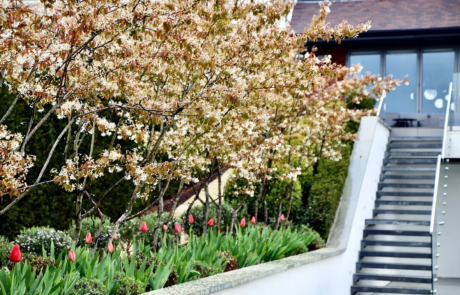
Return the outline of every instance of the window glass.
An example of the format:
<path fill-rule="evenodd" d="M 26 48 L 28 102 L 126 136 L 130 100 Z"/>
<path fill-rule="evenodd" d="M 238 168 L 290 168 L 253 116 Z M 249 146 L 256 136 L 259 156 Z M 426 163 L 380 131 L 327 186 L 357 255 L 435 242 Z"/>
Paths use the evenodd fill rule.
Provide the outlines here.
<path fill-rule="evenodd" d="M 386 113 L 416 113 L 417 107 L 417 96 L 416 94 L 417 76 L 416 72 L 417 68 L 417 53 L 388 53 L 386 56 L 385 65 L 386 76 L 392 75 L 394 79 L 402 80 L 407 76 L 409 80 L 409 85 L 401 85 L 394 90 L 387 93 L 383 104 L 383 108 Z"/>
<path fill-rule="evenodd" d="M 350 57 L 350 64 L 353 65 L 359 64 L 363 67 L 362 71 L 357 75 L 361 76 L 365 76 L 367 72 L 369 72 L 374 75 L 379 75 L 380 73 L 380 54 L 352 54 Z"/>
<path fill-rule="evenodd" d="M 454 61 L 455 55 L 453 51 L 448 51 L 444 52 L 424 52 L 422 58 L 423 69 L 422 72 L 422 113 L 445 113 L 449 90 L 449 86 L 452 81 L 454 72 Z"/>

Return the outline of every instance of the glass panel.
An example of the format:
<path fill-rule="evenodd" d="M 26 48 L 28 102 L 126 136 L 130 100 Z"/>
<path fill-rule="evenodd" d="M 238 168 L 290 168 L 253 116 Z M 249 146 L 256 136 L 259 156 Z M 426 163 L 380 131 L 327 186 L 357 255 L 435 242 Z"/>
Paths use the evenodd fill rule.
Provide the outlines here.
<path fill-rule="evenodd" d="M 380 73 L 380 54 L 352 54 L 350 57 L 350 64 L 353 65 L 360 64 L 363 68 L 360 74 L 358 75 L 363 76 L 368 72 L 372 73 L 370 74 L 379 75 Z"/>
<path fill-rule="evenodd" d="M 407 75 L 409 79 L 409 85 L 401 85 L 394 90 L 387 93 L 383 105 L 383 111 L 387 113 L 416 113 L 417 107 L 417 97 L 416 93 L 417 77 L 416 73 L 417 67 L 417 53 L 390 53 L 386 55 L 386 76 L 393 75 L 393 78 L 403 80 Z"/>
<path fill-rule="evenodd" d="M 449 86 L 452 81 L 454 70 L 455 53 L 452 51 L 448 51 L 444 52 L 424 52 L 422 58 L 423 69 L 422 72 L 422 113 L 445 113 L 446 109 L 447 100 L 449 96 Z"/>

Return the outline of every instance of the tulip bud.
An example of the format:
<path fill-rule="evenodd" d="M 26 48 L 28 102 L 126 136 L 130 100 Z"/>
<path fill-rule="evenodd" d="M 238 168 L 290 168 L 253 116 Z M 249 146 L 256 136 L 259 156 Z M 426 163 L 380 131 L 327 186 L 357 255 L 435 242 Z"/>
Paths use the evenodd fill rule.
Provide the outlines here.
<path fill-rule="evenodd" d="M 88 244 L 92 243 L 92 237 L 90 232 L 88 232 L 85 238 L 85 242 Z"/>
<path fill-rule="evenodd" d="M 118 236 L 116 232 L 115 235 L 113 239 L 115 240 L 118 239 Z"/>
<path fill-rule="evenodd" d="M 148 228 L 145 222 L 143 221 L 141 225 L 141 231 L 143 232 L 147 232 L 148 230 Z"/>
<path fill-rule="evenodd" d="M 168 230 L 168 227 L 165 223 L 163 226 L 163 230 L 166 231 Z"/>
<path fill-rule="evenodd" d="M 242 218 L 240 222 L 240 226 L 243 227 L 246 225 L 246 221 L 245 218 Z"/>
<path fill-rule="evenodd" d="M 214 218 L 211 218 L 207 223 L 207 225 L 212 227 L 214 224 Z"/>
<path fill-rule="evenodd" d="M 111 241 L 109 241 L 107 247 L 107 249 L 109 252 L 113 252 L 114 248 L 113 249 L 113 245 Z"/>
<path fill-rule="evenodd" d="M 12 250 L 10 255 L 9 260 L 14 263 L 20 262 L 21 260 L 21 256 L 20 247 L 17 245 L 15 245 Z"/>
<path fill-rule="evenodd" d="M 284 221 L 285 218 L 283 214 L 281 214 L 280 219 L 280 221 Z"/>
<path fill-rule="evenodd" d="M 69 253 L 69 260 L 71 261 L 75 261 L 76 259 L 76 255 L 74 251 L 72 250 L 70 250 Z"/>
<path fill-rule="evenodd" d="M 256 220 L 254 216 L 251 218 L 251 223 L 255 224 L 256 222 Z"/>
<path fill-rule="evenodd" d="M 189 223 L 194 223 L 194 220 L 193 215 L 190 214 L 188 219 L 189 221 Z"/>
<path fill-rule="evenodd" d="M 174 231 L 175 229 L 175 233 L 180 233 L 181 232 L 181 228 L 180 224 L 176 222 L 175 224 Z"/>

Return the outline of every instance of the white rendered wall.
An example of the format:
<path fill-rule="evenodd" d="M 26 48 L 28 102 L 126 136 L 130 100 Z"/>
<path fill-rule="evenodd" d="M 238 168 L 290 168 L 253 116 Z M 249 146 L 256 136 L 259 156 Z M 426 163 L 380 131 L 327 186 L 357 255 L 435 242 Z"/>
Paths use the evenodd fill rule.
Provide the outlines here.
<path fill-rule="evenodd" d="M 349 295 L 352 278 L 358 258 L 365 218 L 372 218 L 372 212 L 383 159 L 389 135 L 389 129 L 385 126 L 375 117 L 366 117 L 362 119 L 359 131 L 359 139 L 355 144 L 350 161 L 349 172 L 345 186 L 339 211 L 331 234 L 331 238 L 328 242 L 328 247 L 347 248 L 343 254 L 298 267 L 260 279 L 254 280 L 237 286 L 211 293 L 221 295 L 287 294 L 294 295 L 298 294 L 327 295 Z"/>

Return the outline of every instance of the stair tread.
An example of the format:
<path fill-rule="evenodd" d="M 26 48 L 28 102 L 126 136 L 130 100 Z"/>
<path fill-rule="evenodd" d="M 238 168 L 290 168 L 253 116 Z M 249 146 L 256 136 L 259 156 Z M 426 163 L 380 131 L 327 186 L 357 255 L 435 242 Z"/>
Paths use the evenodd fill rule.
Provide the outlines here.
<path fill-rule="evenodd" d="M 382 171 L 392 171 L 411 172 L 419 172 L 432 171 L 436 171 L 436 166 L 412 166 L 414 167 L 408 166 L 403 166 L 405 167 L 397 166 L 383 166 L 382 169 Z"/>
<path fill-rule="evenodd" d="M 420 137 L 404 136 L 398 137 L 394 136 L 390 136 L 389 138 L 389 142 L 396 141 L 441 141 L 442 143 L 443 137 L 441 136 L 428 136 Z"/>
<path fill-rule="evenodd" d="M 378 208 L 379 205 L 392 205 L 411 206 L 432 206 L 432 201 L 403 201 L 385 200 L 377 200 L 376 199 L 375 204 Z"/>
<path fill-rule="evenodd" d="M 411 220 L 391 219 L 366 219 L 365 222 L 366 226 L 369 225 L 387 224 L 400 225 L 412 225 L 425 226 L 429 226 L 431 221 L 427 220 Z"/>
<path fill-rule="evenodd" d="M 352 285 L 351 290 L 352 294 L 356 294 L 356 292 L 367 292 L 386 293 L 407 294 L 431 294 L 431 289 L 429 288 L 418 288 L 396 287 L 386 287 L 366 286 L 362 285 L 358 286 Z"/>
<path fill-rule="evenodd" d="M 431 247 L 431 243 L 429 242 L 408 241 L 394 241 L 374 240 L 362 240 L 361 243 L 362 246 L 385 246 L 406 247 Z"/>
<path fill-rule="evenodd" d="M 361 262 L 357 262 L 357 271 L 359 271 L 359 269 L 366 268 L 373 268 L 392 269 L 396 269 L 415 270 L 424 270 L 429 271 L 433 270 L 431 264 L 403 264 L 395 263 L 375 262 L 371 262 L 359 261 Z"/>
<path fill-rule="evenodd" d="M 387 214 L 406 215 L 404 214 L 413 215 L 431 215 L 431 210 L 411 210 L 391 209 L 374 209 L 373 211 L 374 215 L 379 214 Z"/>
<path fill-rule="evenodd" d="M 381 176 L 381 180 L 388 179 L 431 179 L 435 180 L 435 175 L 434 173 L 432 174 L 389 174 L 382 174 Z"/>
<path fill-rule="evenodd" d="M 436 157 L 441 153 L 437 152 L 422 152 L 412 151 L 414 152 L 408 151 L 391 151 L 386 153 L 386 157 L 393 156 L 419 156 L 432 157 Z"/>
<path fill-rule="evenodd" d="M 389 143 L 386 149 L 399 148 L 442 148 L 442 142 L 438 143 Z"/>
<path fill-rule="evenodd" d="M 361 250 L 360 252 L 359 250 L 359 255 L 360 259 L 367 256 L 374 257 L 388 257 L 407 258 L 414 258 L 431 259 L 433 254 L 429 253 L 405 252 L 387 251 L 365 250 Z"/>
<path fill-rule="evenodd" d="M 429 197 L 433 197 L 433 192 L 401 192 L 383 191 L 378 191 L 376 194 L 378 198 L 382 196 L 412 196 Z"/>
<path fill-rule="evenodd" d="M 354 276 L 354 280 L 355 284 L 358 280 L 380 280 L 389 281 L 408 282 L 429 283 L 431 283 L 431 277 L 410 276 L 396 275 L 379 274 L 359 273 L 355 273 Z"/>
<path fill-rule="evenodd" d="M 386 235 L 407 236 L 430 236 L 430 232 L 429 231 L 425 231 L 405 230 L 392 230 L 372 229 L 364 229 L 363 234 L 364 232 L 365 236 L 370 235 Z"/>
<path fill-rule="evenodd" d="M 435 158 L 388 158 L 390 159 L 386 158 L 388 159 L 384 159 L 383 163 L 386 164 L 390 163 L 397 164 L 435 164 L 437 163 L 437 159 Z"/>

